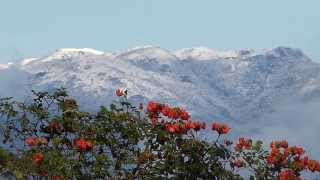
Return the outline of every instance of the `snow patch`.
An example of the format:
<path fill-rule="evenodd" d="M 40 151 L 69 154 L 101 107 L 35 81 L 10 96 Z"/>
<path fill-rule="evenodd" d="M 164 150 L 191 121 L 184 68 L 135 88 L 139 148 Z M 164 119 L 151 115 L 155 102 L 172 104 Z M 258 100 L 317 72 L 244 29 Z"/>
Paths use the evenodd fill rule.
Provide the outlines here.
<path fill-rule="evenodd" d="M 151 46 L 147 45 L 149 46 L 137 47 L 133 48 L 125 50 L 125 51 L 115 53 L 115 57 L 119 59 L 132 60 L 136 60 L 136 61 L 148 59 L 155 59 L 159 60 L 160 63 L 170 62 L 171 61 L 176 60 L 176 56 L 169 51 L 155 46 Z"/>
<path fill-rule="evenodd" d="M 62 48 L 57 50 L 56 51 L 56 52 L 49 56 L 43 59 L 42 62 L 47 62 L 56 59 L 64 59 L 69 58 L 86 55 L 101 55 L 105 54 L 104 52 L 89 48 Z"/>
<path fill-rule="evenodd" d="M 150 45 L 147 45 L 143 46 L 137 46 L 130 48 L 125 49 L 123 50 L 119 50 L 114 52 L 113 55 L 118 56 L 122 54 L 128 53 L 131 52 L 138 50 L 141 50 L 151 48 L 160 48 L 157 46 Z"/>
<path fill-rule="evenodd" d="M 34 61 L 40 59 L 38 58 L 26 58 L 28 59 L 24 59 L 20 64 L 23 66 L 28 64 Z"/>
<path fill-rule="evenodd" d="M 58 49 L 57 52 L 60 53 L 71 53 L 78 52 L 87 53 L 91 54 L 100 55 L 104 54 L 104 52 L 97 50 L 89 48 L 60 48 L 62 49 Z"/>
<path fill-rule="evenodd" d="M 246 56 L 251 54 L 253 52 L 250 50 L 230 51 L 216 51 L 216 50 L 205 47 L 196 47 L 194 48 L 186 48 L 175 51 L 174 54 L 180 59 L 187 59 L 202 60 L 221 59 L 230 59 L 237 58 L 240 56 Z"/>

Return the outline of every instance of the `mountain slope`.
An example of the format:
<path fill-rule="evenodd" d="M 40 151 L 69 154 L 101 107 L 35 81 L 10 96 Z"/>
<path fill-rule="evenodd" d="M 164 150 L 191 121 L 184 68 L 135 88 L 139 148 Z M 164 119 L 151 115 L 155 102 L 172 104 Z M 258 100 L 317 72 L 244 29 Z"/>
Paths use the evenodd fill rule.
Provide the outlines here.
<path fill-rule="evenodd" d="M 72 95 L 80 97 L 86 101 L 93 96 L 92 102 L 103 103 L 109 103 L 116 87 L 124 87 L 129 89 L 131 94 L 136 101 L 152 99 L 188 107 L 197 115 L 206 114 L 205 118 L 219 118 L 240 121 L 253 118 L 272 110 L 272 106 L 288 98 L 304 99 L 317 93 L 320 87 L 319 80 L 319 65 L 314 63 L 299 50 L 283 47 L 257 52 L 246 50 L 239 51 L 219 52 L 205 48 L 198 48 L 184 49 L 173 52 L 150 46 L 111 53 L 104 53 L 90 49 L 61 49 L 49 56 L 22 63 L 20 69 L 32 74 L 29 79 L 34 88 L 44 88 L 48 89 L 61 86 L 65 86 L 70 90 Z"/>
<path fill-rule="evenodd" d="M 320 101 L 320 65 L 313 62 L 298 49 L 282 47 L 263 51 L 245 50 L 220 52 L 205 47 L 184 49 L 173 52 L 153 46 L 145 46 L 111 53 L 107 53 L 87 48 L 81 49 L 60 49 L 46 57 L 27 59 L 20 64 L 0 66 L 0 82 L 5 88 L 1 88 L 0 95 L 9 95 L 16 96 L 20 93 L 25 93 L 29 89 L 39 89 L 51 91 L 62 86 L 67 88 L 71 95 L 79 99 L 86 110 L 93 110 L 102 104 L 109 105 L 115 98 L 114 92 L 116 88 L 121 87 L 129 89 L 130 99 L 136 103 L 154 100 L 186 107 L 192 113 L 192 117 L 211 122 L 218 119 L 244 128 L 235 128 L 236 133 L 243 133 L 249 130 L 251 134 L 280 124 L 288 121 L 277 119 L 269 115 L 290 104 L 299 104 L 295 111 L 299 112 L 305 103 L 313 103 L 312 107 Z M 298 124 L 307 120 L 293 120 L 291 115 L 289 123 Z M 313 125 L 317 125 L 318 120 L 313 120 Z M 292 113 L 293 108 L 289 108 Z M 287 117 L 282 115 L 278 117 Z"/>

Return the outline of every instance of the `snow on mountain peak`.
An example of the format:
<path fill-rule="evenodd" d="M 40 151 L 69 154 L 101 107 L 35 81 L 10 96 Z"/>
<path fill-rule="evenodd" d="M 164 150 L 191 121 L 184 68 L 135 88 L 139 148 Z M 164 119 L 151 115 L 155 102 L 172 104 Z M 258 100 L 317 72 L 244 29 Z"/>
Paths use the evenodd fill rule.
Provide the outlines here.
<path fill-rule="evenodd" d="M 116 55 L 122 54 L 138 50 L 146 49 L 151 48 L 159 48 L 158 46 L 150 45 L 146 45 L 142 46 L 137 46 L 130 48 L 125 49 L 123 50 L 119 50 L 113 53 Z"/>
<path fill-rule="evenodd" d="M 175 51 L 174 55 L 175 54 L 179 59 L 190 59 L 201 60 L 220 59 L 231 59 L 236 58 L 240 56 L 248 55 L 254 52 L 251 50 L 230 51 L 216 51 L 216 50 L 205 47 L 196 47 L 194 48 L 186 48 Z"/>
<path fill-rule="evenodd" d="M 160 47 L 148 45 L 148 46 L 137 47 L 129 49 L 115 53 L 113 54 L 119 59 L 135 60 L 152 59 L 157 59 L 161 61 L 168 61 L 175 60 L 176 58 L 170 51 L 160 48 Z"/>
<path fill-rule="evenodd" d="M 278 47 L 273 49 L 261 50 L 258 51 L 249 49 L 226 51 L 218 51 L 210 48 L 204 47 L 185 48 L 174 51 L 170 51 L 157 46 L 147 45 L 118 51 L 109 53 L 107 53 L 93 49 L 87 48 L 78 49 L 74 48 L 64 48 L 56 50 L 55 52 L 47 56 L 40 58 L 31 58 L 23 60 L 20 64 L 22 66 L 28 66 L 32 64 L 40 64 L 45 62 L 49 62 L 53 60 L 68 60 L 68 59 L 92 57 L 97 58 L 100 56 L 100 58 L 108 57 L 108 59 L 114 59 L 128 61 L 136 65 L 149 67 L 150 63 L 161 64 L 169 64 L 174 61 L 181 60 L 186 60 L 186 59 L 198 61 L 207 60 L 230 60 L 255 59 L 259 58 L 261 56 L 267 56 L 271 58 L 284 59 L 289 59 L 295 61 L 311 61 L 307 56 L 305 56 L 301 50 L 292 48 L 284 47 Z M 8 68 L 8 65 L 1 65 L 0 69 Z"/>
<path fill-rule="evenodd" d="M 28 59 L 24 59 L 20 64 L 23 66 L 28 64 L 34 61 L 38 60 L 38 58 L 26 58 Z"/>
<path fill-rule="evenodd" d="M 63 48 L 59 49 L 55 52 L 60 53 L 82 53 L 91 54 L 100 55 L 104 54 L 104 52 L 89 48 Z"/>
<path fill-rule="evenodd" d="M 60 48 L 62 49 L 57 49 L 56 52 L 55 52 L 49 56 L 48 56 L 41 61 L 44 62 L 50 61 L 56 59 L 63 59 L 70 58 L 78 56 L 89 55 L 101 55 L 105 54 L 104 52 L 89 48 Z"/>

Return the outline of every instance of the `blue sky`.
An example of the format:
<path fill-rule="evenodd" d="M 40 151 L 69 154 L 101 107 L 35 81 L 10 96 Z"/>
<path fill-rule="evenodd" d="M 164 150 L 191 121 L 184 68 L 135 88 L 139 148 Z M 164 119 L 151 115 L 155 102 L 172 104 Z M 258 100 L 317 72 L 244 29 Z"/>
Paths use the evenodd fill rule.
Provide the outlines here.
<path fill-rule="evenodd" d="M 280 46 L 287 46 L 301 48 L 305 53 L 316 61 L 320 62 L 320 53 L 319 49 L 320 41 L 320 0 L 314 0 L 89 0 L 56 0 L 52 1 L 36 0 L 8 0 L 0 2 L 0 62 L 16 61 L 23 58 L 45 55 L 58 48 L 69 47 L 79 48 L 84 47 L 89 47 L 105 51 L 111 51 L 141 45 L 150 44 L 173 50 L 185 47 L 206 46 L 220 50 L 249 48 L 258 49 Z"/>

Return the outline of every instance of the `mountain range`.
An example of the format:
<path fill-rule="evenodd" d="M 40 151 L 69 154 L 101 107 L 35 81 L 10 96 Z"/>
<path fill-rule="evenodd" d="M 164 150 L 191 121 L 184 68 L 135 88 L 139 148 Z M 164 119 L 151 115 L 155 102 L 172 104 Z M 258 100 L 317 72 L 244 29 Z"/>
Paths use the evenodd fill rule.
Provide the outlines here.
<path fill-rule="evenodd" d="M 116 99 L 114 92 L 118 88 L 126 88 L 129 92 L 129 99 L 136 104 L 140 102 L 146 103 L 152 100 L 184 107 L 191 113 L 194 118 L 210 122 L 218 120 L 241 126 L 250 124 L 249 129 L 251 133 L 263 129 L 267 121 L 265 117 L 273 118 L 272 114 L 277 113 L 280 108 L 297 104 L 301 110 L 307 104 L 315 104 L 320 101 L 320 64 L 312 61 L 299 49 L 284 47 L 280 47 L 258 51 L 254 50 L 218 51 L 209 48 L 201 47 L 181 49 L 176 51 L 171 51 L 154 46 L 143 46 L 109 53 L 87 48 L 79 49 L 69 48 L 59 49 L 45 57 L 24 59 L 21 63 L 0 65 L 0 84 L 4 87 L 0 89 L 0 96 L 13 96 L 24 97 L 31 89 L 52 91 L 56 88 L 65 87 L 71 95 L 79 99 L 84 109 L 92 111 L 101 105 L 107 105 Z M 288 110 L 289 114 L 298 110 L 296 109 Z M 318 128 L 320 121 L 315 121 Z"/>

